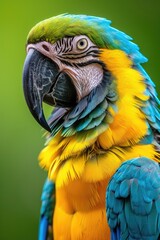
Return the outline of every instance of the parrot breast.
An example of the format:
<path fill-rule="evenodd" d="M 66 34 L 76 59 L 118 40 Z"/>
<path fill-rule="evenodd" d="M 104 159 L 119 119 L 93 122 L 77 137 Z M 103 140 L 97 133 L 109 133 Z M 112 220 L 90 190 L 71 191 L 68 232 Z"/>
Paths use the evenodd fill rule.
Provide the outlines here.
<path fill-rule="evenodd" d="M 76 180 L 71 182 L 64 188 L 58 188 L 56 194 L 56 206 L 53 219 L 54 227 L 54 239 L 64 239 L 68 240 L 72 239 L 77 240 L 82 240 L 86 239 L 91 240 L 104 240 L 107 238 L 104 236 L 109 236 L 109 229 L 107 223 L 105 211 L 105 200 L 106 182 L 96 183 L 95 184 L 83 182 L 80 180 Z"/>

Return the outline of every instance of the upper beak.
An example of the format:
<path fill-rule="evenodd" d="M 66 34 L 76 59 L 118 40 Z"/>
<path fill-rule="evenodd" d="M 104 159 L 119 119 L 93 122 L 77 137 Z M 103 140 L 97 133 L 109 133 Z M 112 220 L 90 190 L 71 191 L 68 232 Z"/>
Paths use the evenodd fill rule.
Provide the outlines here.
<path fill-rule="evenodd" d="M 31 48 L 28 52 L 24 65 L 23 74 L 23 86 L 25 98 L 28 106 L 33 116 L 40 125 L 48 131 L 51 132 L 51 129 L 46 120 L 44 114 L 42 106 L 42 102 L 43 100 L 52 105 L 64 107 L 69 107 L 73 106 L 76 102 L 77 94 L 74 86 L 70 77 L 65 73 L 60 71 L 58 65 L 50 59 L 45 56 L 36 50 Z"/>

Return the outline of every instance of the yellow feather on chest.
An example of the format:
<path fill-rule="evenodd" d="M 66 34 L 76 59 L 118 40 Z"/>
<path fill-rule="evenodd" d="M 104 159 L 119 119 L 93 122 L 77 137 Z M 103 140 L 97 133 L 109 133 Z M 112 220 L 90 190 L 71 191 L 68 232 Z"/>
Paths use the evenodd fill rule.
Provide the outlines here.
<path fill-rule="evenodd" d="M 104 180 L 108 181 L 115 172 L 122 162 L 129 160 L 133 158 L 144 156 L 152 159 L 157 161 L 157 153 L 156 153 L 153 145 L 149 144 L 150 145 L 135 145 L 131 147 L 113 147 L 106 152 L 102 152 L 97 154 L 88 152 L 76 157 L 71 157 L 65 160 L 59 156 L 52 160 L 52 163 L 49 169 L 49 178 L 56 181 L 56 187 L 61 187 L 67 185 L 71 181 L 79 179 L 83 181 L 90 182 L 99 182 Z M 44 152 L 43 151 L 39 157 L 43 157 Z"/>

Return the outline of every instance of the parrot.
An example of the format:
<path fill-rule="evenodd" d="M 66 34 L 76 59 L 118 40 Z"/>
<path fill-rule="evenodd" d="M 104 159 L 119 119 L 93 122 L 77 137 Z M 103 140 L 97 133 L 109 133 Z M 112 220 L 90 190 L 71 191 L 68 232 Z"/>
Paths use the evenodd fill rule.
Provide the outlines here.
<path fill-rule="evenodd" d="M 26 102 L 32 115 L 45 131 L 46 143 L 38 158 L 41 168 L 47 171 L 47 178 L 42 191 L 39 230 L 39 240 L 153 240 L 160 239 L 160 121 L 159 100 L 154 83 L 142 66 L 148 59 L 140 52 L 138 45 L 134 43 L 132 38 L 123 32 L 111 26 L 111 21 L 105 18 L 80 14 L 70 14 L 66 13 L 43 20 L 35 25 L 28 34 L 26 45 L 26 57 L 23 69 L 23 89 Z M 44 103 L 50 106 L 51 112 L 47 120 L 44 108 Z"/>

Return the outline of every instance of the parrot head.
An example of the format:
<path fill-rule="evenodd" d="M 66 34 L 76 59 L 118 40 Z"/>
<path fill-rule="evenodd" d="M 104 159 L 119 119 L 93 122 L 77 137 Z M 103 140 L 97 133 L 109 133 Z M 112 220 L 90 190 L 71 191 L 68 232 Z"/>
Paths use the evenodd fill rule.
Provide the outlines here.
<path fill-rule="evenodd" d="M 149 97 L 145 95 L 146 85 L 143 80 L 145 79 L 152 88 L 152 83 L 148 76 L 139 64 L 146 62 L 146 58 L 140 53 L 137 45 L 130 41 L 131 39 L 128 35 L 110 26 L 110 21 L 103 18 L 81 15 L 76 15 L 64 14 L 50 18 L 39 23 L 31 29 L 27 41 L 27 55 L 24 66 L 23 77 L 23 83 L 25 98 L 31 113 L 41 126 L 54 135 L 61 130 L 63 135 L 70 136 L 83 130 L 88 131 L 92 129 L 98 129 L 102 133 L 116 118 L 116 112 L 119 111 L 119 116 L 117 119 L 125 119 L 124 115 L 126 114 L 126 123 L 129 115 L 134 113 L 133 109 L 136 105 L 143 106 L 142 102 L 147 101 Z M 45 102 L 53 107 L 54 110 L 48 120 L 45 119 L 42 102 Z M 126 105 L 131 107 L 127 114 L 125 110 Z M 127 70 L 132 68 L 132 72 Z"/>
<path fill-rule="evenodd" d="M 63 108 L 62 115 L 71 109 L 101 83 L 104 74 L 103 63 L 100 61 L 99 56 L 100 47 L 105 47 L 106 43 L 103 37 L 103 29 L 101 29 L 101 18 L 92 17 L 69 15 L 59 15 L 61 16 L 54 17 L 41 22 L 34 27 L 29 34 L 27 42 L 27 56 L 24 67 L 24 72 L 23 77 L 25 97 L 30 110 L 37 121 L 47 130 L 51 131 L 52 126 L 49 126 L 45 119 L 42 107 L 42 101 L 43 101 L 58 108 Z M 109 21 L 103 20 L 108 26 Z"/>

